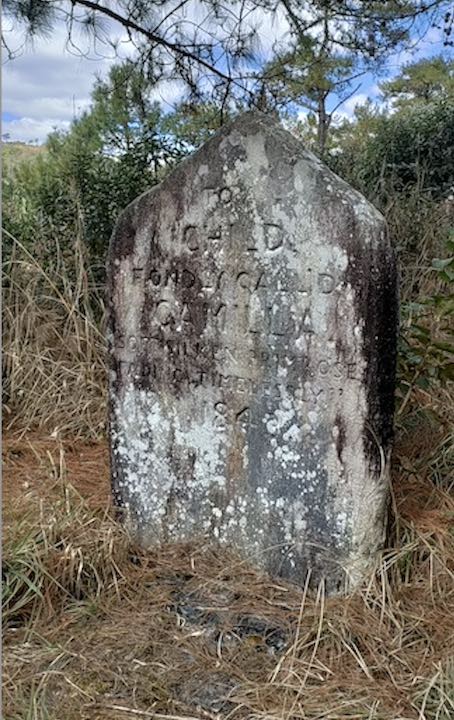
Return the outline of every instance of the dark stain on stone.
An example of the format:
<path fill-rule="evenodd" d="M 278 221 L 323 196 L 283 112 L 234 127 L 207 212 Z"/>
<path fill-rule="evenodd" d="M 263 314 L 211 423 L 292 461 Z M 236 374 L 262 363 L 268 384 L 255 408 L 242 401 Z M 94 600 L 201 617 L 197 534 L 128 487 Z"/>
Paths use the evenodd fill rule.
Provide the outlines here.
<path fill-rule="evenodd" d="M 151 359 L 156 364 L 158 372 L 149 376 L 141 371 L 140 388 L 158 390 L 178 396 L 187 391 L 194 378 L 193 356 L 186 350 L 200 346 L 207 321 L 208 305 L 202 288 L 200 259 L 184 247 L 179 254 L 172 254 L 171 250 L 165 249 L 160 241 L 159 231 L 155 229 L 151 234 L 143 276 L 144 300 L 140 325 L 142 337 L 152 339 L 151 345 L 141 342 L 139 364 L 143 369 Z M 162 193 L 154 199 L 153 208 L 148 207 L 148 212 L 153 214 L 155 228 L 160 227 L 160 219 L 166 204 L 166 194 Z M 214 347 L 211 352 L 201 353 L 194 364 L 199 364 L 201 371 L 207 372 L 214 362 Z M 186 214 L 181 193 L 175 190 L 167 201 L 176 204 L 180 203 L 178 212 L 181 218 Z M 157 322 L 158 306 L 168 311 L 165 321 Z M 177 233 L 178 224 L 166 230 Z M 171 302 L 165 299 L 169 290 L 172 298 Z M 176 245 L 176 237 L 170 246 Z M 178 232 L 184 232 L 184 228 L 180 227 Z"/>
<path fill-rule="evenodd" d="M 342 544 L 333 542 L 332 532 L 328 539 L 322 534 L 310 534 L 311 541 L 301 552 L 297 552 L 294 545 L 282 545 L 280 553 L 273 553 L 268 569 L 271 574 L 287 578 L 303 587 L 307 584 L 309 588 L 316 591 L 322 582 L 327 595 L 335 594 L 346 585 L 346 576 L 343 566 L 351 550 L 351 543 L 348 537 L 343 538 Z"/>
<path fill-rule="evenodd" d="M 121 213 L 114 231 L 113 240 L 113 249 L 114 257 L 120 260 L 133 254 L 135 247 L 135 239 L 136 229 L 134 221 L 134 213 L 133 206 L 129 206 Z"/>
<path fill-rule="evenodd" d="M 364 328 L 362 344 L 365 367 L 363 380 L 366 388 L 368 413 L 364 430 L 364 438 L 371 468 L 378 476 L 380 472 L 382 459 L 381 449 L 387 456 L 393 437 L 393 422 L 398 323 L 398 278 L 394 251 L 388 237 L 385 222 L 370 223 L 368 228 L 358 223 L 353 206 L 334 201 L 330 209 L 325 209 L 325 223 L 329 222 L 329 216 L 332 212 L 330 226 L 339 228 L 338 240 L 348 254 L 348 266 L 344 277 L 354 290 L 354 302 L 356 314 L 356 322 Z M 365 232 L 370 232 L 369 242 L 365 242 Z"/>
<path fill-rule="evenodd" d="M 338 430 L 338 434 L 336 440 L 336 449 L 339 461 L 342 463 L 343 461 L 342 454 L 345 446 L 346 436 L 346 431 L 345 424 L 344 420 L 342 416 L 337 414 L 335 423 Z"/>
<path fill-rule="evenodd" d="M 352 286 L 358 288 L 355 296 L 357 313 L 365 328 L 363 347 L 365 363 L 365 381 L 368 405 L 368 415 L 364 430 L 364 436 L 371 467 L 376 473 L 380 474 L 382 459 L 382 449 L 386 458 L 393 438 L 393 422 L 395 402 L 395 380 L 397 349 L 398 315 L 398 281 L 395 257 L 384 226 L 381 229 L 382 236 L 377 239 L 377 248 L 375 253 L 370 246 L 362 245 L 361 252 L 357 252 L 354 262 L 350 262 L 348 273 L 351 277 Z"/>

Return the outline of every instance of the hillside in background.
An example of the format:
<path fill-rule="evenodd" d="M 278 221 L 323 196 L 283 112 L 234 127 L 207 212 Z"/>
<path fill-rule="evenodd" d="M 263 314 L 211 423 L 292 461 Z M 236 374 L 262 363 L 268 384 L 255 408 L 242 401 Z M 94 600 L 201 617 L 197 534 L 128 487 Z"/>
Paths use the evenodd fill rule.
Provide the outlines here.
<path fill-rule="evenodd" d="M 43 145 L 34 145 L 20 142 L 2 141 L 2 158 L 4 167 L 7 172 L 12 166 L 25 161 L 31 160 L 46 152 L 46 147 Z"/>

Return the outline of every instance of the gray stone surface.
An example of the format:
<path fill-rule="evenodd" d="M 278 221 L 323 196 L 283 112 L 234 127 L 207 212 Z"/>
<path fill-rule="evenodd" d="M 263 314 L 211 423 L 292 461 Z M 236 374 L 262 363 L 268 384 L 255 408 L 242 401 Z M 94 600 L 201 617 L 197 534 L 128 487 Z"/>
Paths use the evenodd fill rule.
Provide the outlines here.
<path fill-rule="evenodd" d="M 219 132 L 157 187 L 143 194 L 123 212 L 114 231 L 109 257 L 111 448 L 113 486 L 129 527 L 142 545 L 207 537 L 234 545 L 251 563 L 303 585 L 309 568 L 313 586 L 325 577 L 328 593 L 354 587 L 374 561 L 383 537 L 387 499 L 388 465 L 392 429 L 397 313 L 396 267 L 383 218 L 366 200 L 344 183 L 272 119 L 257 113 L 247 113 Z"/>

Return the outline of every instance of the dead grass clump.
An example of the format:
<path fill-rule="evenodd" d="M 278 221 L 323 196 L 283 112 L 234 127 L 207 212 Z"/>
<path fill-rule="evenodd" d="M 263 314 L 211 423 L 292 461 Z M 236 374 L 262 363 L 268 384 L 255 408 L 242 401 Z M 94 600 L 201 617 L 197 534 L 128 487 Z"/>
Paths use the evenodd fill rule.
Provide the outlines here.
<path fill-rule="evenodd" d="M 52 519 L 43 515 L 38 520 L 32 512 L 16 524 L 13 531 L 9 529 L 5 533 L 3 549 L 3 617 L 6 627 L 22 627 L 35 620 L 55 615 L 68 601 L 96 597 L 102 593 L 116 590 L 121 576 L 120 564 L 128 545 L 119 528 L 108 518 L 96 518 L 84 508 L 83 504 L 71 497 L 72 491 L 68 488 L 66 498 L 55 505 Z"/>
<path fill-rule="evenodd" d="M 41 479 L 24 493 L 9 494 L 6 535 L 7 619 L 5 624 L 4 718 L 119 720 L 135 717 L 182 720 L 192 718 L 331 720 L 450 720 L 454 715 L 454 500 L 446 483 L 435 484 L 405 468 L 396 474 L 393 491 L 394 520 L 390 529 L 389 541 L 376 572 L 360 592 L 346 599 L 326 599 L 322 587 L 314 594 L 260 574 L 227 549 L 204 546 L 164 546 L 147 553 L 128 545 L 127 539 L 98 501 L 90 507 L 88 501 L 95 486 L 96 447 L 78 443 L 32 440 L 32 455 Z M 5 449 L 7 471 L 16 468 L 24 478 L 27 441 L 13 440 Z M 107 463 L 100 464 L 99 495 L 108 496 Z M 44 503 L 37 502 L 41 493 L 50 499 Z"/>
<path fill-rule="evenodd" d="M 12 498 L 5 514 L 6 523 L 3 535 L 3 620 L 6 628 L 34 627 L 34 623 L 53 616 L 74 599 L 97 598 L 100 594 L 118 591 L 118 584 L 121 580 L 121 565 L 127 552 L 128 540 L 122 529 L 112 518 L 107 508 L 94 510 L 67 480 L 64 456 L 60 448 L 58 464 L 52 455 L 46 456 L 51 472 L 46 483 L 20 491 Z"/>
<path fill-rule="evenodd" d="M 102 329 L 104 310 L 102 299 L 91 282 L 86 262 L 82 241 L 76 237 L 74 251 L 63 253 L 56 242 L 53 255 L 48 255 L 48 266 L 42 266 L 21 243 L 4 231 L 13 246 L 11 256 L 4 268 L 3 295 L 3 386 L 6 409 L 4 416 L 7 428 L 15 427 L 26 432 L 34 428 L 46 429 L 57 437 L 70 433 L 74 437 L 100 438 L 104 430 L 106 417 L 105 344 Z"/>

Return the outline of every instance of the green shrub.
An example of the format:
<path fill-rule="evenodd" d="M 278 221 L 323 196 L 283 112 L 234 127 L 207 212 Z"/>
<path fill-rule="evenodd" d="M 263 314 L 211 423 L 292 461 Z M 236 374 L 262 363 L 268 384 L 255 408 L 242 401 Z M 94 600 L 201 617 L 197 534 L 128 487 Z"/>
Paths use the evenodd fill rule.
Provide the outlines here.
<path fill-rule="evenodd" d="M 330 160 L 335 170 L 370 198 L 384 206 L 396 193 L 407 192 L 409 188 L 417 187 L 421 193 L 427 193 L 433 199 L 438 200 L 449 195 L 454 185 L 454 97 L 434 102 L 413 104 L 393 114 L 366 112 L 360 117 L 356 128 L 348 124 L 341 130 L 338 139 L 342 150 Z"/>

